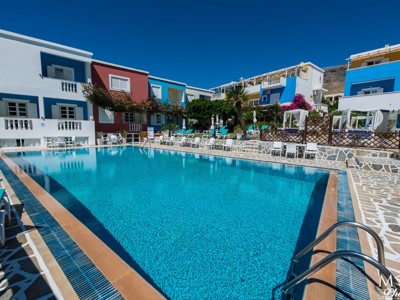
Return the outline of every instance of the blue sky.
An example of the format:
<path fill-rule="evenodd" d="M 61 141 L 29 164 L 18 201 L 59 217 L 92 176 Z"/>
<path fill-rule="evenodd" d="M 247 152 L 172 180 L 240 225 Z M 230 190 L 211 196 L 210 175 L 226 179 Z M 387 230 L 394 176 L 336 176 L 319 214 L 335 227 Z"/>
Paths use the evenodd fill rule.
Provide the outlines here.
<path fill-rule="evenodd" d="M 184 82 L 189 85 L 207 88 L 289 66 L 308 60 L 323 68 L 347 62 L 344 60 L 352 54 L 394 44 L 400 43 L 400 1 L 392 0 L 349 0 L 323 1 L 319 0 L 253 1 L 198 0 L 110 1 L 53 1 L 38 1 L 23 0 L 19 1 L 3 1 L 0 12 L 0 28 L 93 52 L 96 59 L 102 60 L 148 71 L 152 75 Z"/>

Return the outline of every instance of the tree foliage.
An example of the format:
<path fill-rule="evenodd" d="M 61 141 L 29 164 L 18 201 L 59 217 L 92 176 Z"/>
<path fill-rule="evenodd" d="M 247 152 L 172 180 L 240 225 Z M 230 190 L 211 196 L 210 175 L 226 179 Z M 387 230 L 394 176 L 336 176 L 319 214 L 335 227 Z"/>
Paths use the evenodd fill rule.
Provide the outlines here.
<path fill-rule="evenodd" d="M 248 99 L 248 92 L 242 87 L 237 87 L 237 88 L 230 90 L 226 93 L 226 99 L 230 102 L 232 103 L 235 108 L 240 125 L 241 128 L 243 132 L 244 136 L 246 136 L 246 126 L 243 114 L 242 106 L 247 103 Z"/>
<path fill-rule="evenodd" d="M 285 105 L 281 106 L 282 110 L 284 111 L 298 109 L 308 110 L 308 111 L 312 109 L 311 105 L 309 104 L 308 104 L 303 95 L 299 94 L 296 94 L 291 103 L 289 106 Z"/>
<path fill-rule="evenodd" d="M 189 118 L 197 120 L 203 128 L 209 128 L 211 124 L 211 116 L 214 114 L 218 114 L 220 118 L 226 121 L 235 114 L 235 110 L 231 103 L 224 100 L 218 100 L 212 101 L 204 99 L 197 99 L 192 101 L 187 104 L 186 115 Z"/>
<path fill-rule="evenodd" d="M 166 103 L 162 103 L 158 100 L 153 98 L 142 99 L 139 103 L 134 102 L 129 93 L 112 93 L 103 88 L 90 84 L 82 84 L 82 88 L 83 94 L 88 101 L 100 107 L 116 112 L 137 112 L 153 114 L 158 112 L 165 113 L 172 116 L 179 117 L 183 117 L 186 111 L 178 104 L 174 103 L 170 104 Z"/>

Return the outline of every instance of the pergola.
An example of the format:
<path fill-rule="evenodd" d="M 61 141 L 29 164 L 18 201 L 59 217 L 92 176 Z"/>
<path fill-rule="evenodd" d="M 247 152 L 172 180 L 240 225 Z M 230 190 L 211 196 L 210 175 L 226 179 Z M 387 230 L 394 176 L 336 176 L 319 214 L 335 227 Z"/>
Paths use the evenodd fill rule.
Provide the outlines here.
<path fill-rule="evenodd" d="M 297 128 L 300 130 L 304 129 L 305 120 L 308 115 L 308 111 L 306 110 L 300 109 L 296 109 L 294 110 L 286 111 L 284 112 L 283 121 L 283 129 L 288 128 L 288 129 L 293 128 Z M 298 127 L 292 127 L 293 122 Z M 286 126 L 287 120 L 288 122 L 288 126 Z"/>
<path fill-rule="evenodd" d="M 370 131 L 375 131 L 378 126 L 382 123 L 383 119 L 383 115 L 380 109 L 368 109 L 364 110 L 360 109 L 353 110 L 349 109 L 342 112 L 342 115 L 340 119 L 339 127 L 340 131 L 343 127 L 344 123 L 346 123 L 346 129 L 352 129 Z M 351 111 L 358 112 L 365 112 L 367 115 L 361 116 L 351 117 Z M 359 120 L 365 122 L 363 127 L 359 128 Z M 355 125 L 355 127 L 352 126 Z"/>

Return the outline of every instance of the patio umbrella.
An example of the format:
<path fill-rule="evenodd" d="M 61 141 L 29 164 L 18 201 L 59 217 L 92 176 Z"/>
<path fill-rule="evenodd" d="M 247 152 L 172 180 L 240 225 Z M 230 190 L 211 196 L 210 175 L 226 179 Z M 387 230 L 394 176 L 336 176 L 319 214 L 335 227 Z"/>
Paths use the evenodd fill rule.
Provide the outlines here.
<path fill-rule="evenodd" d="M 254 109 L 253 114 L 253 122 L 256 123 L 257 121 L 256 116 L 256 112 Z"/>
<path fill-rule="evenodd" d="M 183 119 L 182 124 L 182 129 L 186 129 L 186 128 L 185 124 L 186 126 L 185 122 L 186 123 L 185 119 Z"/>

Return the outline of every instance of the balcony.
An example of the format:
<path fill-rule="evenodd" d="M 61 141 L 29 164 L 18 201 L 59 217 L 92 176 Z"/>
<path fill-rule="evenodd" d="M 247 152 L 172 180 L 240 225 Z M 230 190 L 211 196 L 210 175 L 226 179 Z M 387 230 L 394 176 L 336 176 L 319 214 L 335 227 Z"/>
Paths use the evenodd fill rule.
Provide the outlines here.
<path fill-rule="evenodd" d="M 225 93 L 216 93 L 212 95 L 211 100 L 225 99 Z"/>
<path fill-rule="evenodd" d="M 82 92 L 82 88 L 81 83 L 77 82 L 63 80 L 52 78 L 47 77 L 43 77 L 42 87 L 46 92 L 46 97 L 59 98 L 71 100 L 83 100 L 84 98 Z"/>
<path fill-rule="evenodd" d="M 262 87 L 262 89 L 272 89 L 277 88 L 286 87 L 286 78 L 284 77 L 276 77 L 278 78 L 273 78 L 262 81 L 261 85 Z"/>
<path fill-rule="evenodd" d="M 252 86 L 248 86 L 247 85 L 246 90 L 249 94 L 253 94 L 260 93 L 260 85 L 258 84 L 259 85 Z"/>
<path fill-rule="evenodd" d="M 328 113 L 328 106 L 327 104 L 319 103 L 318 104 L 314 104 L 313 107 L 313 109 L 318 111 Z"/>
<path fill-rule="evenodd" d="M 389 92 L 391 93 L 386 93 L 366 95 L 361 95 L 349 96 L 340 98 L 338 110 L 357 109 L 376 109 L 387 110 L 391 111 L 400 109 L 400 92 Z"/>
<path fill-rule="evenodd" d="M 23 118 L 1 117 L 0 120 L 0 146 L 7 147 L 17 146 L 18 142 L 15 141 L 27 140 L 26 146 L 44 146 L 44 141 L 46 137 L 60 137 L 58 136 L 70 137 L 74 136 L 78 138 L 85 138 L 88 144 L 95 144 L 95 130 L 94 121 L 72 120 L 47 119 L 45 120 L 41 119 Z"/>

